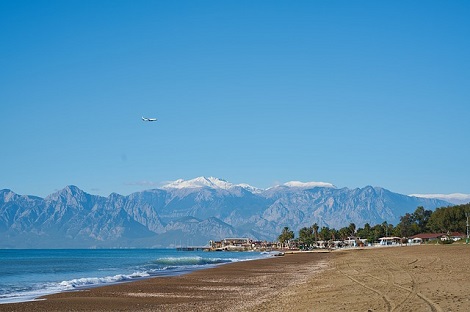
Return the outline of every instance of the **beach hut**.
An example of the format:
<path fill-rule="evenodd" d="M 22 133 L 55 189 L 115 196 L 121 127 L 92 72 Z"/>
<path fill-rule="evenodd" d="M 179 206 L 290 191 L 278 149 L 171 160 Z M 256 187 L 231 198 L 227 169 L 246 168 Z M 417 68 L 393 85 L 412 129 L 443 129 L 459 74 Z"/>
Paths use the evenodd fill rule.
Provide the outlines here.
<path fill-rule="evenodd" d="M 380 238 L 379 239 L 379 245 L 384 246 L 400 245 L 402 240 L 400 237 L 382 237 Z"/>

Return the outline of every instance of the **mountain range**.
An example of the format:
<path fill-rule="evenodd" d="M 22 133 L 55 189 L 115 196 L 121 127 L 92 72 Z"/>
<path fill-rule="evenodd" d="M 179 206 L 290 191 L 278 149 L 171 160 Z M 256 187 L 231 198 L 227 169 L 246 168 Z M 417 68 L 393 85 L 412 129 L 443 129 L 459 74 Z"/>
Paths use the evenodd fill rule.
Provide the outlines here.
<path fill-rule="evenodd" d="M 88 194 L 75 186 L 69 186 L 44 198 L 17 194 L 8 189 L 0 190 L 0 248 L 115 248 L 138 247 L 171 247 L 189 245 L 206 245 L 209 241 L 230 237 L 248 237 L 259 240 L 275 240 L 286 225 L 297 234 L 299 229 L 314 224 L 338 229 L 353 223 L 360 227 L 367 223 L 374 225 L 385 221 L 397 225 L 401 216 L 408 212 L 413 212 L 419 205 L 429 209 L 451 205 L 448 201 L 432 198 L 423 198 L 395 193 L 383 188 L 369 186 L 353 189 L 336 187 L 330 183 L 316 182 L 291 182 L 266 189 L 261 189 L 245 184 L 235 184 L 212 177 L 200 177 L 192 180 L 177 180 L 160 188 L 138 192 L 125 196 L 113 193 L 106 197 Z"/>

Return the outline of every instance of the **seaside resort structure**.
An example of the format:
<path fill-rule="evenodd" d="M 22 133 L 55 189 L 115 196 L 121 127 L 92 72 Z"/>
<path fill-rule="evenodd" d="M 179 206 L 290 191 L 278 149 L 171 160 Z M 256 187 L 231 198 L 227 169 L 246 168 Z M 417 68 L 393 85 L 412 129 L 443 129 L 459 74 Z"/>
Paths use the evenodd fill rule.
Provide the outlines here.
<path fill-rule="evenodd" d="M 257 241 L 247 238 L 226 238 L 219 241 L 211 240 L 208 246 L 202 246 L 198 247 L 194 246 L 178 247 L 177 250 L 184 251 L 194 251 L 198 250 L 207 251 L 258 251 L 262 252 L 267 251 L 300 250 L 328 249 L 381 246 L 397 246 L 436 243 L 450 243 L 464 239 L 467 235 L 456 232 L 449 232 L 447 233 L 421 233 L 407 238 L 395 237 L 380 237 L 378 243 L 368 243 L 367 240 L 359 237 L 352 236 L 342 240 L 317 241 L 315 244 L 309 246 L 301 245 L 298 241 L 294 240 L 289 241 L 284 245 L 279 242 Z"/>
<path fill-rule="evenodd" d="M 280 249 L 280 244 L 276 242 L 275 243 L 271 242 L 263 241 L 254 241 L 248 238 L 226 238 L 220 241 L 209 241 L 209 249 L 212 251 L 266 251 Z"/>

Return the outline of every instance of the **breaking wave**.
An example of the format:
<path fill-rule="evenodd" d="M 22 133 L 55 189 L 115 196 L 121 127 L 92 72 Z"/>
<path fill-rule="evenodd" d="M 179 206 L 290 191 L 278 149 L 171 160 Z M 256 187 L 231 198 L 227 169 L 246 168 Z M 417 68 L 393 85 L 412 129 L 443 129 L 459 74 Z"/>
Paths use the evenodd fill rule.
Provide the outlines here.
<path fill-rule="evenodd" d="M 32 301 L 49 294 L 107 285 L 160 276 L 175 276 L 198 270 L 234 262 L 250 260 L 266 257 L 266 255 L 258 253 L 228 253 L 224 252 L 214 253 L 181 253 L 173 250 L 157 249 L 140 250 L 43 250 L 35 251 L 23 250 L 11 252 L 0 259 L 1 263 L 6 263 L 10 267 L 0 267 L 0 295 L 0 305 L 4 303 Z M 18 258 L 29 261 L 13 261 Z"/>
<path fill-rule="evenodd" d="M 153 264 L 163 266 L 171 267 L 192 266 L 199 266 L 212 265 L 228 263 L 236 261 L 235 259 L 225 258 L 227 259 L 219 258 L 205 258 L 197 256 L 192 257 L 166 257 L 157 259 L 153 261 Z"/>
<path fill-rule="evenodd" d="M 132 280 L 142 278 L 148 277 L 151 275 L 146 272 L 138 272 L 128 275 L 120 274 L 112 276 L 102 277 L 79 278 L 60 282 L 59 285 L 65 289 L 63 290 L 69 290 L 81 287 L 85 287 L 98 286 L 102 284 L 109 284 Z"/>
<path fill-rule="evenodd" d="M 37 300 L 37 297 L 59 292 L 68 291 L 80 288 L 87 288 L 128 281 L 149 277 L 151 275 L 146 272 L 136 272 L 129 275 L 120 274 L 112 276 L 100 277 L 77 278 L 77 279 L 68 280 L 56 283 L 51 282 L 42 284 L 37 284 L 29 288 L 16 289 L 16 291 L 6 292 L 0 292 L 0 304 L 31 301 Z"/>

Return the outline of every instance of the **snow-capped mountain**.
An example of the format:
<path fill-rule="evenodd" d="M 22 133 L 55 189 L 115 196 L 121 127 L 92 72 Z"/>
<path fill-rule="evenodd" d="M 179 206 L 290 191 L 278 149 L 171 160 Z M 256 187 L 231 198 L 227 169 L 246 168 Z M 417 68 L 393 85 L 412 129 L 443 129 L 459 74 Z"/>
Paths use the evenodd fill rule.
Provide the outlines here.
<path fill-rule="evenodd" d="M 229 190 L 235 188 L 242 188 L 247 190 L 251 192 L 260 192 L 263 190 L 247 184 L 233 184 L 222 179 L 217 178 L 213 177 L 199 177 L 191 180 L 187 180 L 179 179 L 175 181 L 170 182 L 163 186 L 163 189 L 192 189 L 209 188 L 216 189 Z"/>
<path fill-rule="evenodd" d="M 298 181 L 291 181 L 286 183 L 285 183 L 282 185 L 289 187 L 307 189 L 317 187 L 325 187 L 336 188 L 333 184 L 324 182 L 306 182 L 306 183 Z"/>
<path fill-rule="evenodd" d="M 263 240 L 275 240 L 284 226 L 288 226 L 297 233 L 300 228 L 316 223 L 338 229 L 353 222 L 359 227 L 367 223 L 373 225 L 385 221 L 395 224 L 399 222 L 399 217 L 421 206 L 430 209 L 450 205 L 445 201 L 397 194 L 382 188 L 369 186 L 355 189 L 337 188 L 330 183 L 318 182 L 290 182 L 263 190 L 244 184 L 235 184 L 216 178 L 201 177 L 191 180 L 179 180 L 166 184 L 163 188 L 144 191 L 125 196 L 114 193 L 107 197 L 91 195 L 74 186 L 69 186 L 44 198 L 16 194 L 10 190 L 0 190 L 0 248 L 61 248 L 96 247 L 141 247 L 174 246 L 182 243 L 204 245 L 210 240 L 237 236 Z"/>
<path fill-rule="evenodd" d="M 206 187 L 216 189 L 221 189 L 228 190 L 235 187 L 240 187 L 249 190 L 253 192 L 262 192 L 264 189 L 257 188 L 247 184 L 233 184 L 222 179 L 217 178 L 213 177 L 200 177 L 190 180 L 179 179 L 175 181 L 170 182 L 163 186 L 163 189 L 181 189 L 185 188 L 194 189 Z M 284 183 L 283 186 L 295 188 L 300 188 L 304 189 L 318 187 L 327 187 L 336 188 L 333 184 L 324 182 L 311 182 L 289 181 L 291 182 Z"/>
<path fill-rule="evenodd" d="M 162 187 L 165 189 L 169 189 L 173 188 L 175 189 L 190 188 L 201 188 L 206 187 L 220 189 L 227 189 L 233 187 L 233 184 L 221 179 L 216 178 L 212 177 L 199 177 L 191 180 L 187 180 L 179 179 L 175 181 L 169 183 Z"/>
<path fill-rule="evenodd" d="M 450 203 L 458 205 L 461 204 L 465 204 L 470 203 L 470 194 L 453 193 L 451 194 L 412 194 L 408 196 L 423 198 L 438 199 L 446 201 Z"/>

